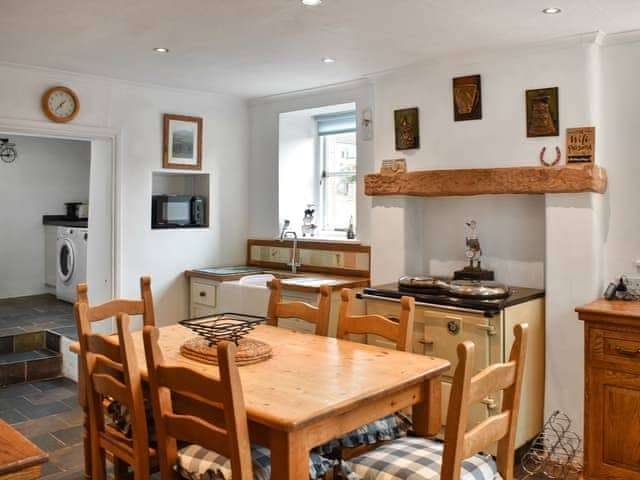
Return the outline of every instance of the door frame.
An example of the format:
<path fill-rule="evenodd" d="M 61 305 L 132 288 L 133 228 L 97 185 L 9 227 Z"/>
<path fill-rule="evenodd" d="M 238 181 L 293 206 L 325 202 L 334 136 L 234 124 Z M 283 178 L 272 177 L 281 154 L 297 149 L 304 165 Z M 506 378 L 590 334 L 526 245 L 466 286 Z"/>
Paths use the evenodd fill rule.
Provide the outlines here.
<path fill-rule="evenodd" d="M 49 122 L 28 120 L 24 120 L 0 117 L 0 133 L 9 134 L 59 139 L 87 141 L 92 143 L 96 141 L 107 141 L 111 143 L 112 156 L 111 161 L 112 176 L 111 189 L 111 206 L 112 210 L 111 229 L 112 233 L 111 244 L 111 298 L 119 296 L 122 284 L 122 247 L 123 243 L 122 234 L 122 181 L 121 176 L 122 168 L 122 133 L 119 129 L 71 124 L 53 124 Z"/>

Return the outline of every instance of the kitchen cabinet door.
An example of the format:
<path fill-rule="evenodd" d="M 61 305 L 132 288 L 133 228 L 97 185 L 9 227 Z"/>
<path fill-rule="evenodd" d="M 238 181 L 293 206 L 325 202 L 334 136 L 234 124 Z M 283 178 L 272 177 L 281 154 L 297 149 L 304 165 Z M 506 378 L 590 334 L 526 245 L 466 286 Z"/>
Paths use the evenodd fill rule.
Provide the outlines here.
<path fill-rule="evenodd" d="M 637 375 L 605 369 L 591 368 L 589 374 L 589 394 L 587 398 L 586 449 L 585 479 L 627 480 L 640 480 L 640 430 L 637 425 L 640 417 L 640 379 Z"/>

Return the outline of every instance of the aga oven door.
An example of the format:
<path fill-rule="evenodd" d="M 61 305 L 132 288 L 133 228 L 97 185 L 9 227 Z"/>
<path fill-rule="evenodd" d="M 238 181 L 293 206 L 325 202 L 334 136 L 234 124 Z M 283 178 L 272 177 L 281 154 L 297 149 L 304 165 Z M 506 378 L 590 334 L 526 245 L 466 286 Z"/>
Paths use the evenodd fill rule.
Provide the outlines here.
<path fill-rule="evenodd" d="M 424 308 L 416 312 L 423 321 L 423 337 L 417 341 L 422 347 L 424 354 L 444 358 L 450 361 L 451 367 L 443 378 L 442 393 L 442 424 L 446 423 L 451 383 L 458 363 L 457 352 L 457 344 L 468 340 L 473 342 L 475 346 L 474 365 L 474 372 L 478 372 L 493 363 L 502 361 L 501 350 L 501 316 L 486 318 L 482 312 L 473 312 L 435 308 Z M 468 422 L 468 429 L 473 427 L 498 411 L 500 400 L 496 394 L 487 397 L 480 403 L 472 407 Z"/>

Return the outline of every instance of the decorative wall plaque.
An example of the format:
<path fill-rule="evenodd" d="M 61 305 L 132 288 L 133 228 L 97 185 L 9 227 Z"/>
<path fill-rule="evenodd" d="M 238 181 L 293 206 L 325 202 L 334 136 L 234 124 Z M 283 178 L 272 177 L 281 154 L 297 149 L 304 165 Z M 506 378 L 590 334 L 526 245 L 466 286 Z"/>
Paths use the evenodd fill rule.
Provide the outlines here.
<path fill-rule="evenodd" d="M 527 133 L 527 137 L 559 136 L 559 130 L 558 87 L 530 90 L 526 90 Z"/>
<path fill-rule="evenodd" d="M 406 172 L 406 159 L 389 159 L 387 160 L 383 160 L 380 171 L 381 174 L 392 175 L 398 173 L 402 173 Z"/>
<path fill-rule="evenodd" d="M 454 121 L 478 120 L 482 118 L 481 83 L 481 79 L 480 75 L 473 75 L 469 76 L 459 77 L 453 79 L 453 93 Z"/>
<path fill-rule="evenodd" d="M 595 127 L 584 127 L 580 128 L 570 128 L 566 129 L 566 155 L 568 163 L 591 163 L 595 161 Z"/>
<path fill-rule="evenodd" d="M 416 108 L 409 108 L 394 111 L 395 136 L 396 150 L 416 149 L 420 147 L 419 140 L 419 114 L 417 106 Z"/>

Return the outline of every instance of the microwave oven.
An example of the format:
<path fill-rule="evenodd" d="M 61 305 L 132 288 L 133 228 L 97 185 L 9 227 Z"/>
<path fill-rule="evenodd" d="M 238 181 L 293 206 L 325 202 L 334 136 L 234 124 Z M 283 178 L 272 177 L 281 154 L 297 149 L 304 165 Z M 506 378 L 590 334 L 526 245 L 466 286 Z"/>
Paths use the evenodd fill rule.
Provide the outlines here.
<path fill-rule="evenodd" d="M 151 223 L 153 228 L 167 228 L 174 227 L 205 226 L 205 202 L 204 198 L 200 196 L 182 195 L 154 195 L 152 198 L 152 216 Z"/>

